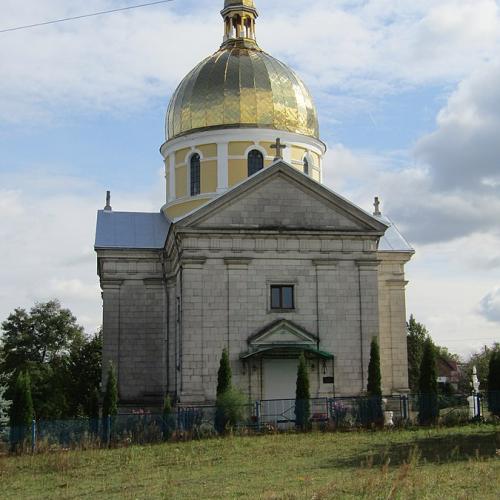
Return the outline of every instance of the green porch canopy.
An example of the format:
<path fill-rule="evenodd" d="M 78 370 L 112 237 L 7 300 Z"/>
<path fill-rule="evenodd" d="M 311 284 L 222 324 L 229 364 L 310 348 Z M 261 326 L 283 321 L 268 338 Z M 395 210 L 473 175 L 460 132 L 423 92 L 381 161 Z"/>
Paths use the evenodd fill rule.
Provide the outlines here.
<path fill-rule="evenodd" d="M 285 344 L 283 345 L 275 345 L 261 346 L 247 352 L 240 354 L 240 359 L 244 360 L 249 358 L 261 356 L 267 354 L 277 354 L 281 353 L 286 354 L 299 354 L 302 352 L 308 353 L 323 359 L 333 359 L 334 355 L 326 351 L 318 349 L 311 345 L 297 344 Z"/>

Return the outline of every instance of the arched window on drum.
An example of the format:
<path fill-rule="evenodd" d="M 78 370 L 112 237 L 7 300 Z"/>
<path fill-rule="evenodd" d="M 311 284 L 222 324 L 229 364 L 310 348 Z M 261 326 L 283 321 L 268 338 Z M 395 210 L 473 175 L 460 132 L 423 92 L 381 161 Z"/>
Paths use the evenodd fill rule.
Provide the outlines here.
<path fill-rule="evenodd" d="M 303 172 L 304 174 L 309 175 L 310 170 L 309 167 L 309 161 L 307 157 L 304 157 L 303 162 Z"/>
<path fill-rule="evenodd" d="M 190 163 L 190 195 L 193 196 L 199 195 L 201 191 L 201 175 L 200 156 L 197 152 L 191 156 Z"/>
<path fill-rule="evenodd" d="M 256 150 L 251 150 L 248 155 L 248 177 L 253 175 L 264 168 L 264 159 L 263 155 L 260 151 Z"/>

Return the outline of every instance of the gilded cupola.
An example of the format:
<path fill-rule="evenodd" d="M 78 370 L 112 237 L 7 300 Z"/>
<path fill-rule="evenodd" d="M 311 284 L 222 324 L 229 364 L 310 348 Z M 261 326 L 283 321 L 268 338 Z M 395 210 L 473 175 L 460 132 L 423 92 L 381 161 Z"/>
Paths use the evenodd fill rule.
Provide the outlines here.
<path fill-rule="evenodd" d="M 319 129 L 316 109 L 312 98 L 304 83 L 288 66 L 269 55 L 258 46 L 256 39 L 255 22 L 258 14 L 253 0 L 226 0 L 221 14 L 224 20 L 224 34 L 222 46 L 219 50 L 196 66 L 183 80 L 172 97 L 167 114 L 166 127 L 167 140 L 197 131 L 225 128 L 260 128 L 280 130 L 319 138 Z"/>

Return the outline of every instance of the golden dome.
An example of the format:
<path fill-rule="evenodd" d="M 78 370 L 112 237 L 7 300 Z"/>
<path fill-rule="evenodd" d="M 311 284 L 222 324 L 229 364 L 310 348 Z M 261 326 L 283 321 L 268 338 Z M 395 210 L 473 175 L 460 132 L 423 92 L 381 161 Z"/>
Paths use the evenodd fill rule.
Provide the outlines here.
<path fill-rule="evenodd" d="M 167 117 L 167 138 L 169 139 L 192 132 L 215 128 L 267 128 L 292 132 L 319 138 L 319 129 L 316 109 L 309 91 L 299 77 L 287 66 L 259 49 L 247 44 L 234 44 L 225 46 L 199 64 L 184 78 L 171 99 Z"/>
<path fill-rule="evenodd" d="M 313 137 L 319 139 L 319 129 L 316 109 L 309 91 L 299 77 L 288 67 L 260 49 L 255 39 L 255 20 L 258 14 L 253 0 L 225 0 L 223 15 L 225 32 L 223 44 L 217 52 L 203 61 L 186 76 L 175 92 L 170 102 L 166 122 L 167 140 L 197 131 L 228 128 L 261 128 L 281 130 Z"/>

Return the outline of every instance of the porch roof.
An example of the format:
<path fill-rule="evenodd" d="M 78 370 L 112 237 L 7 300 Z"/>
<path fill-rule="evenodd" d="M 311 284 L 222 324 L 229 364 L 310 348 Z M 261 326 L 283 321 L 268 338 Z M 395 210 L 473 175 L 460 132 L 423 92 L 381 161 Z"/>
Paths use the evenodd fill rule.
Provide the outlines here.
<path fill-rule="evenodd" d="M 334 355 L 326 351 L 318 349 L 311 345 L 299 344 L 275 344 L 273 345 L 260 346 L 247 352 L 241 353 L 240 358 L 242 360 L 264 355 L 265 354 L 278 353 L 278 352 L 299 354 L 302 352 L 306 352 L 317 356 L 324 359 L 333 359 Z"/>

